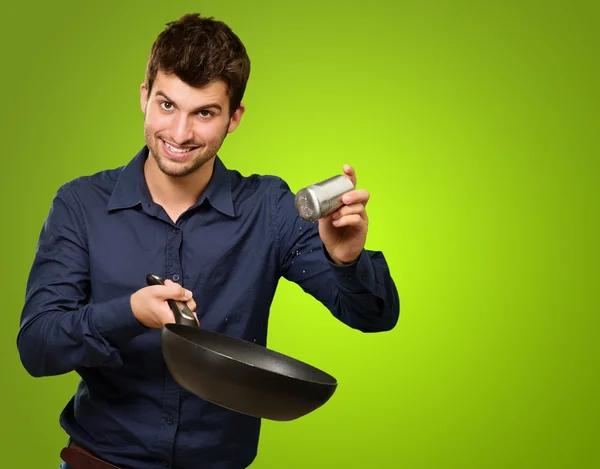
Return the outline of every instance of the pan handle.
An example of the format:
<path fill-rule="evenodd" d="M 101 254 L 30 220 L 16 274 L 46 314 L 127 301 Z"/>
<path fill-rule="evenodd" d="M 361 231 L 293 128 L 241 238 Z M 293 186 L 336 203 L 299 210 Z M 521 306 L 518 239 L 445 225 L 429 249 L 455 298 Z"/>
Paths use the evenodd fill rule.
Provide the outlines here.
<path fill-rule="evenodd" d="M 167 301 L 173 313 L 176 323 L 182 325 L 194 327 L 198 327 L 198 323 L 193 314 L 186 304 L 182 302 L 170 299 Z M 148 285 L 164 285 L 164 280 L 162 277 L 152 274 L 147 274 L 146 279 Z"/>

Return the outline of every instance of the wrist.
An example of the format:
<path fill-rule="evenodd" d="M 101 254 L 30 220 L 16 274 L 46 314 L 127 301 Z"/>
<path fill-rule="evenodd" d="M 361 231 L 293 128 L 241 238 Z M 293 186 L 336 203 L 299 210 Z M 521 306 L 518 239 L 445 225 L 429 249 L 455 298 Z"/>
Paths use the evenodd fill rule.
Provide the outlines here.
<path fill-rule="evenodd" d="M 358 257 L 351 260 L 342 260 L 334 256 L 330 256 L 332 262 L 337 265 L 339 266 L 343 266 L 350 265 L 354 263 L 355 263 L 358 258 Z"/>
<path fill-rule="evenodd" d="M 332 254 L 328 251 L 326 247 L 325 246 L 324 252 L 327 259 L 331 262 L 338 266 L 344 266 L 351 265 L 357 262 L 360 257 L 360 254 L 357 256 L 351 259 L 343 259 L 336 256 Z"/>
<path fill-rule="evenodd" d="M 139 307 L 139 303 L 138 292 L 134 292 L 130 297 L 130 304 L 131 310 L 135 319 L 139 321 L 139 313 L 138 315 Z"/>

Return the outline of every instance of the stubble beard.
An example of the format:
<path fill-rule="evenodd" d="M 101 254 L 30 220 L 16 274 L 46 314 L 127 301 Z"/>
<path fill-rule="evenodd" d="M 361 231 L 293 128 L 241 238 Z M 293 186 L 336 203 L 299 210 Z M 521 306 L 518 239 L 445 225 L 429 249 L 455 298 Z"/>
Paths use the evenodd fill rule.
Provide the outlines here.
<path fill-rule="evenodd" d="M 205 146 L 196 142 L 184 144 L 189 145 L 197 146 L 200 148 L 192 150 L 199 153 L 191 160 L 183 164 L 173 163 L 167 156 L 163 154 L 162 141 L 160 134 L 153 134 L 151 130 L 146 126 L 144 128 L 144 137 L 150 153 L 154 159 L 159 169 L 165 174 L 172 177 L 183 177 L 191 174 L 197 171 L 207 162 L 215 157 L 228 133 L 229 122 L 225 127 L 219 140 L 210 145 Z"/>

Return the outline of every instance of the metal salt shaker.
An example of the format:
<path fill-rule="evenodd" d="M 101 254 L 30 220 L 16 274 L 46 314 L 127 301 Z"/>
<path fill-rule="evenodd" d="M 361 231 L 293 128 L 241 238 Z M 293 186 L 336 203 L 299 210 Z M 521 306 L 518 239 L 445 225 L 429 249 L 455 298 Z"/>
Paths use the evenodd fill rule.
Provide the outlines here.
<path fill-rule="evenodd" d="M 317 183 L 313 184 L 298 191 L 295 197 L 295 207 L 300 217 L 307 221 L 316 221 L 325 216 L 333 212 L 342 206 L 341 197 L 346 193 L 354 189 L 352 182 L 346 175 L 338 175 Z"/>

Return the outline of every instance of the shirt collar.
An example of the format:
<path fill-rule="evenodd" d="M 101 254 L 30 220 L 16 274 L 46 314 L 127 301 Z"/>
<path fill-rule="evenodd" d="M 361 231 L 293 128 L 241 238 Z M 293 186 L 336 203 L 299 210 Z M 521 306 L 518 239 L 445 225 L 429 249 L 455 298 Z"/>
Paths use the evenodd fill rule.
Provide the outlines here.
<path fill-rule="evenodd" d="M 233 217 L 237 217 L 233 204 L 233 200 L 230 173 L 218 156 L 215 156 L 215 158 L 212 176 L 203 194 L 196 205 L 200 205 L 205 197 L 214 208 L 226 215 Z"/>
<path fill-rule="evenodd" d="M 132 160 L 124 167 L 119 176 L 108 202 L 108 211 L 131 208 L 137 205 L 152 202 L 144 175 L 144 165 L 149 153 L 148 146 L 144 146 Z M 236 216 L 233 204 L 230 175 L 228 170 L 218 156 L 215 156 L 213 174 L 205 190 L 195 205 L 200 206 L 206 198 L 211 206 L 226 215 L 232 217 Z"/>

